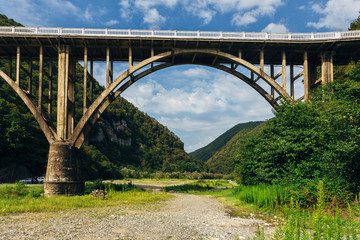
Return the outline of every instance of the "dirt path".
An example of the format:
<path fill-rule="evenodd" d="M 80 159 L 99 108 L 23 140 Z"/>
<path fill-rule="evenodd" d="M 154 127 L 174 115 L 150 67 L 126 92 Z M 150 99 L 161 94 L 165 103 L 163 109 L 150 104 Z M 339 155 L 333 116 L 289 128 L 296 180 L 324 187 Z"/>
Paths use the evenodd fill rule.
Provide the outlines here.
<path fill-rule="evenodd" d="M 22 214 L 14 216 L 5 216 L 0 217 L 0 239 L 85 239 L 89 240 L 94 239 L 246 239 L 254 234 L 258 225 L 264 226 L 265 232 L 269 232 L 273 231 L 273 226 L 261 220 L 252 218 L 248 219 L 236 217 L 230 217 L 228 211 L 225 206 L 214 199 L 194 195 L 178 194 L 174 194 L 175 197 L 165 202 L 152 204 L 92 209 L 82 209 L 53 213 L 42 213 Z"/>

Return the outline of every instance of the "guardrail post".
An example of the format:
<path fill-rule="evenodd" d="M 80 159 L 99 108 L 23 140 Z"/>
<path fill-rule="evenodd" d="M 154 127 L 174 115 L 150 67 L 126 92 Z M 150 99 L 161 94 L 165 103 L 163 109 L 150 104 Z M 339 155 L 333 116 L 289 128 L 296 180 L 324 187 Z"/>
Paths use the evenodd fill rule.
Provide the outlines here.
<path fill-rule="evenodd" d="M 108 35 L 108 29 L 106 27 L 105 31 L 105 35 Z"/>
<path fill-rule="evenodd" d="M 200 31 L 197 31 L 197 36 L 199 39 L 200 35 Z"/>
<path fill-rule="evenodd" d="M 314 33 L 311 33 L 311 39 L 314 39 L 315 38 Z"/>
<path fill-rule="evenodd" d="M 15 33 L 15 27 L 12 27 L 12 33 Z"/>
<path fill-rule="evenodd" d="M 36 27 L 35 29 L 35 33 L 38 34 L 39 27 Z"/>
<path fill-rule="evenodd" d="M 82 35 L 86 34 L 85 33 L 85 28 L 82 28 Z"/>

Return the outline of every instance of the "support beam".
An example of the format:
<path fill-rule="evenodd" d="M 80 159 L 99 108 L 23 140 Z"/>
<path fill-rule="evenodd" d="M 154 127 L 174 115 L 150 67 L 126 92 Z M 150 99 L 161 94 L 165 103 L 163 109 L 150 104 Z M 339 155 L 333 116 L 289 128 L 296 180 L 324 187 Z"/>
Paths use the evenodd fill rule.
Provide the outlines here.
<path fill-rule="evenodd" d="M 84 115 L 87 109 L 87 81 L 88 69 L 87 71 L 88 60 L 87 47 L 84 47 L 84 69 L 83 90 L 83 113 Z"/>
<path fill-rule="evenodd" d="M 76 64 L 76 60 L 74 59 L 70 59 L 69 64 L 69 72 L 68 91 L 68 137 L 69 139 L 72 135 L 75 127 L 75 93 L 76 95 L 75 88 Z"/>
<path fill-rule="evenodd" d="M 67 105 L 68 87 L 67 89 L 68 75 L 68 68 L 69 60 L 68 62 L 69 54 L 69 47 L 63 45 L 59 47 L 58 66 L 58 82 L 57 105 L 57 140 L 62 141 L 67 140 L 67 114 L 68 112 Z"/>
<path fill-rule="evenodd" d="M 242 58 L 242 51 L 240 49 L 238 52 L 238 57 L 241 58 Z"/>
<path fill-rule="evenodd" d="M 91 103 L 93 100 L 93 84 L 94 80 L 93 75 L 93 60 L 91 60 L 90 63 L 90 74 L 91 76 L 89 89 L 90 93 L 90 94 L 89 98 Z"/>
<path fill-rule="evenodd" d="M 28 62 L 28 74 L 29 72 L 28 79 L 28 92 L 31 96 L 32 92 L 32 59 L 30 58 Z"/>
<path fill-rule="evenodd" d="M 282 87 L 286 92 L 286 53 L 284 50 L 282 53 Z"/>
<path fill-rule="evenodd" d="M 327 51 L 320 54 L 321 60 L 321 64 L 322 80 L 322 84 L 325 85 L 328 83 L 333 82 L 333 58 L 334 52 L 328 51 Z"/>
<path fill-rule="evenodd" d="M 17 48 L 16 63 L 16 83 L 19 87 L 20 83 L 20 67 L 21 63 L 20 60 L 21 62 L 20 55 L 20 47 L 18 44 Z"/>
<path fill-rule="evenodd" d="M 51 59 L 50 61 L 49 64 L 49 69 L 48 73 L 49 72 L 48 76 L 49 80 L 49 91 L 48 96 L 49 100 L 48 107 L 48 115 L 50 121 L 52 118 L 52 102 L 53 98 L 52 93 L 52 86 L 53 82 L 52 75 L 52 67 L 53 63 Z"/>
<path fill-rule="evenodd" d="M 40 46 L 39 53 L 39 83 L 38 100 L 38 111 L 41 112 L 42 108 L 42 101 L 43 83 L 43 48 L 44 47 Z"/>
<path fill-rule="evenodd" d="M 133 67 L 133 62 L 132 49 L 131 44 L 129 44 L 129 69 Z"/>
<path fill-rule="evenodd" d="M 107 47 L 106 54 L 106 87 L 107 89 L 110 83 L 109 78 L 110 76 L 109 71 L 110 53 L 110 49 L 111 48 Z"/>
<path fill-rule="evenodd" d="M 155 56 L 154 55 L 154 49 L 153 44 L 152 42 L 151 49 L 151 57 Z M 154 65 L 153 61 L 151 64 L 151 69 L 153 69 Z"/>
<path fill-rule="evenodd" d="M 309 100 L 309 78 L 308 61 L 308 55 L 307 51 L 304 52 L 303 65 L 303 69 L 304 75 L 303 73 L 304 79 L 304 100 L 307 101 Z"/>

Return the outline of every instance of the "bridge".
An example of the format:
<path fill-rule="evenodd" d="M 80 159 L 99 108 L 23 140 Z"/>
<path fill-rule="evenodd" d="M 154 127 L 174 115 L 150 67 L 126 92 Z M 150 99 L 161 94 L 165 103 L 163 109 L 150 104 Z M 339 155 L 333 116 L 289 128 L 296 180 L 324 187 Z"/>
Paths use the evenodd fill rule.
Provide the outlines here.
<path fill-rule="evenodd" d="M 39 124 L 50 145 L 44 190 L 45 196 L 60 195 L 75 195 L 84 193 L 84 186 L 77 157 L 77 150 L 82 146 L 92 127 L 106 109 L 118 96 L 135 82 L 152 73 L 169 67 L 187 64 L 203 65 L 224 71 L 244 81 L 268 101 L 272 107 L 277 108 L 282 99 L 295 102 L 309 99 L 309 93 L 313 87 L 333 81 L 333 65 L 343 65 L 360 59 L 360 31 L 353 31 L 318 33 L 270 33 L 224 32 L 140 30 L 93 29 L 77 28 L 0 27 L 0 56 L 2 63 L 7 65 L 7 71 L 0 70 L 0 77 L 10 85 L 28 107 Z M 84 63 L 83 91 L 82 96 L 83 114 L 78 122 L 75 122 L 75 94 L 75 82 L 76 64 L 79 60 Z M 106 62 L 106 84 L 105 89 L 95 100 L 93 94 L 93 63 L 98 61 Z M 127 62 L 130 67 L 119 76 L 114 76 L 114 62 Z M 295 81 L 303 81 L 303 96 L 295 100 Z M 33 62 L 38 62 L 39 79 L 33 79 Z M 49 82 L 47 96 L 45 96 L 43 82 L 46 77 Z M 32 91 L 35 85 L 39 89 L 36 97 Z M 321 68 L 321 76 L 317 77 L 317 67 Z M 295 67 L 303 69 L 295 75 Z M 57 89 L 57 95 L 53 94 L 54 85 Z M 56 107 L 51 103 L 56 99 Z M 21 79 L 21 74 L 28 76 Z M 56 115 L 56 119 L 51 118 Z"/>

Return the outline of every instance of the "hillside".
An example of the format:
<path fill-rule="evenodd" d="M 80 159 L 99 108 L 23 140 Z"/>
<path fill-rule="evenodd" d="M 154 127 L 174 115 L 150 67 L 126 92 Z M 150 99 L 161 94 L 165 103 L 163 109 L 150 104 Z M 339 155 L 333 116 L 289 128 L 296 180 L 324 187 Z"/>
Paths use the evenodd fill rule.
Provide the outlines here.
<path fill-rule="evenodd" d="M 89 137 L 79 153 L 83 168 L 82 170 L 85 180 L 100 178 L 107 179 L 121 177 L 121 171 L 123 167 L 139 169 L 150 172 L 161 170 L 166 172 L 177 171 L 202 171 L 205 164 L 188 155 L 184 150 L 182 141 L 173 133 L 154 119 L 139 110 L 125 99 L 119 97 L 106 111 L 95 125 Z M 5 81 L 0 78 L 0 181 L 11 181 L 30 176 L 39 176 L 45 173 L 49 146 L 36 121 L 26 106 Z M 77 63 L 76 70 L 76 105 L 75 122 L 79 120 L 82 114 L 82 89 L 83 69 L 81 65 Z M 32 61 L 33 75 L 33 97 L 37 96 L 38 68 L 37 61 Z M 0 15 L 0 24 L 21 26 L 21 25 L 3 15 Z M 104 89 L 95 80 L 94 97 L 98 96 Z M 7 73 L 8 65 L 8 60 L 0 60 L 0 69 Z M 48 79 L 44 77 L 44 96 L 48 96 Z M 56 106 L 56 100 L 57 88 L 53 88 L 54 100 L 53 105 Z M 26 70 L 28 66 L 27 60 L 21 63 Z M 25 73 L 21 71 L 21 79 L 27 79 Z M 27 83 L 23 80 L 20 84 L 25 88 Z M 47 103 L 43 100 L 43 108 L 47 109 Z M 48 61 L 43 68 L 48 69 Z M 56 115 L 52 115 L 52 119 L 56 120 Z M 58 65 L 54 61 L 55 69 Z M 58 77 L 54 75 L 55 82 Z"/>
<path fill-rule="evenodd" d="M 238 133 L 243 130 L 251 130 L 263 122 L 259 121 L 258 121 L 256 122 L 240 123 L 228 130 L 213 141 L 204 147 L 201 148 L 193 152 L 189 153 L 192 156 L 200 160 L 205 162 L 208 160 L 218 151 L 231 139 Z"/>
<path fill-rule="evenodd" d="M 242 129 L 234 136 L 218 151 L 209 159 L 205 162 L 211 172 L 217 173 L 228 174 L 234 171 L 237 160 L 237 156 L 238 156 L 242 149 L 242 145 L 245 140 L 252 137 L 260 132 L 263 126 L 262 122 L 256 122 L 257 124 L 251 124 L 250 127 L 244 128 Z"/>

